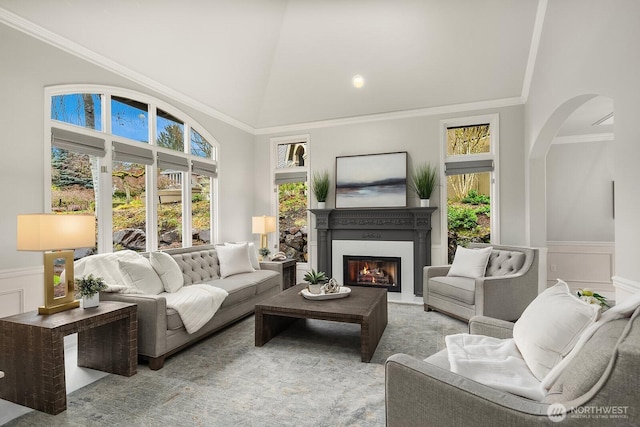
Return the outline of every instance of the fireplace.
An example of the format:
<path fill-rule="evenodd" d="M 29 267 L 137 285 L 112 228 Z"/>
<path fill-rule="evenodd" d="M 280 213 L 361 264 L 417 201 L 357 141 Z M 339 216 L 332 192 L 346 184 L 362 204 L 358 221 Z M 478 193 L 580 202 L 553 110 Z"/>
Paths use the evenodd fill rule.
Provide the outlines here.
<path fill-rule="evenodd" d="M 422 296 L 423 267 L 431 264 L 431 215 L 437 208 L 389 208 L 311 209 L 316 218 L 317 240 L 317 268 L 332 278 L 334 269 L 336 270 L 336 278 L 344 277 L 344 272 L 337 271 L 343 264 L 342 256 L 356 254 L 394 256 L 400 255 L 405 263 L 404 273 L 407 278 L 403 280 L 405 291 L 417 296 Z M 335 251 L 340 254 L 333 259 L 334 245 L 349 245 L 355 241 L 362 243 L 356 248 L 351 248 L 345 252 Z M 380 251 L 377 246 L 394 247 L 396 251 L 390 252 Z M 362 250 L 366 247 L 375 247 L 375 251 Z M 409 245 L 409 253 L 405 255 L 404 248 Z"/>
<path fill-rule="evenodd" d="M 384 287 L 390 292 L 401 292 L 401 258 L 397 257 L 359 256 L 345 255 L 343 258 L 343 285 L 351 286 Z"/>

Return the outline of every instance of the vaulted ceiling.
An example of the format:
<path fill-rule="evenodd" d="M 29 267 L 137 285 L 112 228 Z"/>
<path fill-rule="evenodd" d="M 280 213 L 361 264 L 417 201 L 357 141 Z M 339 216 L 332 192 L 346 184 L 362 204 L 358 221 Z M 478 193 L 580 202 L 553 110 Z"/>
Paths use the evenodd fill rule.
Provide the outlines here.
<path fill-rule="evenodd" d="M 530 56 L 539 0 L 173 0 L 0 0 L 1 7 L 42 34 L 69 48 L 153 88 L 173 92 L 255 129 L 306 122 L 498 100 L 524 100 L 532 63 Z M 365 86 L 357 90 L 352 84 L 352 77 L 357 74 L 364 76 Z"/>

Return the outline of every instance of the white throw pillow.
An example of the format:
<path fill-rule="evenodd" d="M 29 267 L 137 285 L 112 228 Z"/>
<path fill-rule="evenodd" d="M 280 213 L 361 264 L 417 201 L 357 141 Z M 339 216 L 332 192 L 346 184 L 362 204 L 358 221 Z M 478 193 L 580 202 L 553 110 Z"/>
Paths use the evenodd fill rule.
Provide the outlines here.
<path fill-rule="evenodd" d="M 260 262 L 259 262 L 257 250 L 254 243 L 252 242 L 241 242 L 239 243 L 235 242 L 227 243 L 227 244 L 232 245 L 238 245 L 247 244 L 248 246 L 249 255 L 251 264 L 254 270 L 260 270 Z"/>
<path fill-rule="evenodd" d="M 493 248 L 491 247 L 476 249 L 469 249 L 459 246 L 458 245 L 452 265 L 447 275 L 448 276 L 453 276 L 473 278 L 479 278 L 484 277 L 489 258 Z"/>
<path fill-rule="evenodd" d="M 148 259 L 141 256 L 138 260 L 133 261 L 123 260 L 118 260 L 118 264 L 124 280 L 127 286 L 134 287 L 146 294 L 150 294 L 157 295 L 164 291 L 164 287 L 160 278 L 151 265 Z"/>
<path fill-rule="evenodd" d="M 151 252 L 149 258 L 150 263 L 153 268 L 160 278 L 163 284 L 165 291 L 171 293 L 177 292 L 184 285 L 184 280 L 181 269 L 178 264 L 172 256 L 163 252 Z"/>
<path fill-rule="evenodd" d="M 567 284 L 559 279 L 557 284 L 545 290 L 532 301 L 515 324 L 513 332 L 514 340 L 528 367 L 539 380 L 543 379 L 555 365 L 561 361 L 563 357 L 569 353 L 585 330 L 599 318 L 600 306 L 596 304 L 589 304 L 572 295 Z"/>
<path fill-rule="evenodd" d="M 250 261 L 249 252 L 247 243 L 230 245 L 216 246 L 216 250 L 220 266 L 220 272 L 221 278 L 223 278 L 236 274 L 254 271 Z"/>

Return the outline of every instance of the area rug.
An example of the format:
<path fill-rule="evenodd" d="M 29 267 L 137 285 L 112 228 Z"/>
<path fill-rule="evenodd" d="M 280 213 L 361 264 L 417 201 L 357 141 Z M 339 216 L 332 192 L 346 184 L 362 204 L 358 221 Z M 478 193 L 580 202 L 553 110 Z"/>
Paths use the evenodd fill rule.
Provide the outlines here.
<path fill-rule="evenodd" d="M 67 411 L 55 416 L 34 411 L 7 423 L 11 426 L 234 426 L 384 426 L 384 361 L 394 353 L 404 353 L 423 359 L 445 347 L 444 336 L 467 331 L 465 323 L 435 312 L 424 312 L 422 306 L 389 303 L 388 325 L 370 363 L 360 363 L 359 325 L 313 320 L 300 320 L 262 347 L 254 347 L 254 316 L 248 317 L 205 340 L 167 359 L 163 369 L 153 372 L 144 364 L 139 365 L 137 374 L 131 378 L 109 375 L 69 395 Z"/>

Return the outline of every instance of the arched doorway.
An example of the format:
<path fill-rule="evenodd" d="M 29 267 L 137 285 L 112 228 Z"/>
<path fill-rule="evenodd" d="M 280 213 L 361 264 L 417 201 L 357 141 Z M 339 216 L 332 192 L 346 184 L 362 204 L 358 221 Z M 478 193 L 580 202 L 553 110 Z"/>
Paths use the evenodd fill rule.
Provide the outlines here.
<path fill-rule="evenodd" d="M 531 149 L 528 163 L 529 169 L 529 239 L 532 246 L 545 248 L 540 264 L 545 267 L 541 272 L 540 290 L 554 283 L 557 278 L 563 278 L 573 289 L 590 288 L 603 294 L 613 296 L 613 286 L 610 279 L 613 275 L 614 243 L 613 172 L 614 152 L 613 124 L 613 99 L 606 97 L 589 94 L 575 97 L 567 101 L 557 108 L 544 125 Z"/>

